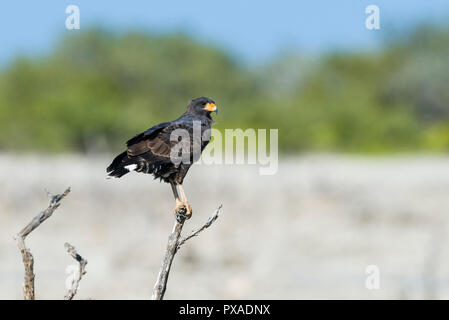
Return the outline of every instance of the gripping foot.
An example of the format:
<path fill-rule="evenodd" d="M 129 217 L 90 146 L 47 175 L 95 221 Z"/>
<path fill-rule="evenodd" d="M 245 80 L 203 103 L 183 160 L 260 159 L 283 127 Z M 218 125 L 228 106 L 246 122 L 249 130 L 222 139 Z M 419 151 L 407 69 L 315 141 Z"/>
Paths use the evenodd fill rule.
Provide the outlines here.
<path fill-rule="evenodd" d="M 192 215 L 192 210 L 189 204 L 181 202 L 177 204 L 174 210 L 174 215 L 175 213 L 176 218 L 179 222 L 190 219 Z"/>

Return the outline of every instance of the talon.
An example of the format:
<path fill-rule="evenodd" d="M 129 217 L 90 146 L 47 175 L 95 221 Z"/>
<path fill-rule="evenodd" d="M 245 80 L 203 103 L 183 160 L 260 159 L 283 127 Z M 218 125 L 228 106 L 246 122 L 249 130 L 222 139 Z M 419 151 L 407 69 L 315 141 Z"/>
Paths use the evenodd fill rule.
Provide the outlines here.
<path fill-rule="evenodd" d="M 187 211 L 186 206 L 185 208 L 184 204 L 180 203 L 181 204 L 177 204 L 173 211 L 175 215 L 181 214 L 185 214 Z"/>
<path fill-rule="evenodd" d="M 180 203 L 178 204 L 177 204 L 174 210 L 174 213 L 178 222 L 182 222 L 182 221 L 187 219 L 187 210 L 185 205 L 181 203 Z"/>
<path fill-rule="evenodd" d="M 193 212 L 191 207 L 186 201 L 185 205 L 186 211 L 186 219 L 190 219 L 192 215 Z"/>
<path fill-rule="evenodd" d="M 192 215 L 192 210 L 189 204 L 187 203 L 179 202 L 178 204 L 177 202 L 175 209 L 174 208 L 174 213 L 178 221 L 190 219 L 190 218 Z"/>
<path fill-rule="evenodd" d="M 187 214 L 182 211 L 178 211 L 174 214 L 176 215 L 176 220 L 179 222 L 181 222 L 187 219 L 188 219 L 188 218 Z M 182 210 L 184 210 L 183 208 Z"/>

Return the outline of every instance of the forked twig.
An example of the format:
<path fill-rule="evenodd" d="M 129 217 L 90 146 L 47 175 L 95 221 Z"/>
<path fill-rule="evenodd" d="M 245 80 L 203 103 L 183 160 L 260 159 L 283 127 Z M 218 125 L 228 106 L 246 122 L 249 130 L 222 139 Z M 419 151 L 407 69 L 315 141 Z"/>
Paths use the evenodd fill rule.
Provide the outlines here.
<path fill-rule="evenodd" d="M 24 295 L 25 300 L 35 300 L 34 273 L 34 260 L 33 256 L 28 248 L 26 248 L 25 241 L 26 237 L 34 230 L 38 227 L 46 220 L 51 217 L 53 213 L 59 206 L 61 201 L 70 191 L 70 186 L 61 194 L 53 195 L 47 192 L 47 194 L 50 200 L 49 206 L 43 211 L 33 218 L 30 223 L 19 232 L 15 237 L 17 241 L 19 249 L 21 252 L 25 270 L 24 285 L 23 289 Z"/>
<path fill-rule="evenodd" d="M 220 210 L 222 207 L 222 205 L 220 205 L 215 211 L 213 214 L 203 226 L 197 229 L 192 231 L 188 236 L 184 237 L 182 237 L 179 239 L 177 249 L 178 249 L 188 240 L 196 236 L 201 232 L 211 226 L 213 222 L 217 220 L 219 215 Z"/>
<path fill-rule="evenodd" d="M 71 288 L 68 291 L 65 297 L 65 300 L 72 300 L 73 298 L 76 294 L 79 287 L 79 284 L 82 278 L 86 273 L 85 269 L 88 262 L 82 256 L 77 253 L 76 248 L 69 244 L 70 243 L 65 243 L 65 247 L 69 255 L 70 254 L 79 264 L 79 268 L 77 276 L 72 280 Z"/>
<path fill-rule="evenodd" d="M 222 206 L 221 204 L 215 211 L 214 213 L 202 227 L 185 237 L 181 238 L 181 233 L 185 220 L 185 216 L 177 214 L 178 218 L 175 222 L 173 229 L 169 237 L 164 257 L 158 276 L 157 280 L 154 287 L 151 299 L 154 300 L 162 300 L 164 296 L 166 289 L 168 278 L 173 260 L 175 255 L 182 244 L 183 244 L 188 240 L 198 235 L 202 231 L 209 227 L 213 222 L 217 220 L 219 212 Z"/>

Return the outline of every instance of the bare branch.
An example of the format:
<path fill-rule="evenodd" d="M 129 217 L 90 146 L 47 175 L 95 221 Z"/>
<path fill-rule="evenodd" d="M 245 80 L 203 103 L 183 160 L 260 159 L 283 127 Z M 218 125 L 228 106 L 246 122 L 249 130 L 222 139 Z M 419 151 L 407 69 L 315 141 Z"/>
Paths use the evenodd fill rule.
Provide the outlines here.
<path fill-rule="evenodd" d="M 201 232 L 211 226 L 213 222 L 215 222 L 218 218 L 220 210 L 222 207 L 222 205 L 220 205 L 215 211 L 211 217 L 208 220 L 202 227 L 192 231 L 188 236 L 180 238 L 177 248 L 178 249 L 188 240 L 196 236 Z"/>
<path fill-rule="evenodd" d="M 29 249 L 26 248 L 25 241 L 26 237 L 34 230 L 38 227 L 46 220 L 51 217 L 53 213 L 59 206 L 61 201 L 70 191 L 70 186 L 62 194 L 52 195 L 47 192 L 50 202 L 48 208 L 41 212 L 35 217 L 31 221 L 28 225 L 19 232 L 15 237 L 17 241 L 19 249 L 21 252 L 24 265 L 25 269 L 24 286 L 24 300 L 35 300 L 34 277 L 35 279 L 34 270 L 34 259 Z"/>
<path fill-rule="evenodd" d="M 72 280 L 72 285 L 70 289 L 68 291 L 65 297 L 65 300 L 72 300 L 73 298 L 76 294 L 79 287 L 79 284 L 84 274 L 86 274 L 86 270 L 85 269 L 88 262 L 77 253 L 76 248 L 69 244 L 70 243 L 65 243 L 65 247 L 67 251 L 75 260 L 79 262 L 79 269 L 78 274 L 76 278 Z"/>
<path fill-rule="evenodd" d="M 162 300 L 165 293 L 169 274 L 171 266 L 173 260 L 177 250 L 177 246 L 185 220 L 185 218 L 178 215 L 178 217 L 182 217 L 176 219 L 172 232 L 169 237 L 165 254 L 159 273 L 157 280 L 154 287 L 151 299 L 154 300 Z"/>
<path fill-rule="evenodd" d="M 35 300 L 34 279 L 35 278 L 34 271 L 34 260 L 33 256 L 30 251 L 30 250 L 25 247 L 24 238 L 17 238 L 19 248 L 21 252 L 24 266 L 25 270 L 23 289 L 24 299 L 27 300 Z"/>
<path fill-rule="evenodd" d="M 185 207 L 181 207 L 176 213 L 177 217 L 172 231 L 169 237 L 165 254 L 158 276 L 157 280 L 154 287 L 151 299 L 154 300 L 162 300 L 164 296 L 166 289 L 168 278 L 173 260 L 176 253 L 180 246 L 186 242 L 189 239 L 199 234 L 203 230 L 209 227 L 218 217 L 219 210 L 221 209 L 222 205 L 220 205 L 209 220 L 208 220 L 204 226 L 197 230 L 192 232 L 190 235 L 184 238 L 181 238 L 181 232 L 184 225 L 185 220 L 185 216 L 183 210 L 185 211 Z"/>

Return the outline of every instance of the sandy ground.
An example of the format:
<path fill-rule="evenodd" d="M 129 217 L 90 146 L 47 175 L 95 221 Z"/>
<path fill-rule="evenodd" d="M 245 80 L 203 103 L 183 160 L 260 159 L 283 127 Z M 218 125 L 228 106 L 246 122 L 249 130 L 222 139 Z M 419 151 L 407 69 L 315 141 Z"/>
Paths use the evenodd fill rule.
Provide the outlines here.
<path fill-rule="evenodd" d="M 185 189 L 194 210 L 193 218 L 186 223 L 185 231 L 189 231 L 205 222 L 219 204 L 223 204 L 221 216 L 213 226 L 182 247 L 175 259 L 166 295 L 166 299 L 334 299 L 368 299 L 449 298 L 449 250 L 446 246 L 449 217 L 449 158 L 437 157 L 362 158 L 319 155 L 283 158 L 275 176 L 259 176 L 257 166 L 195 165 L 190 171 L 185 183 Z M 62 299 L 66 290 L 67 272 L 75 262 L 63 249 L 67 240 L 88 260 L 87 272 L 76 299 L 148 299 L 158 272 L 168 234 L 172 227 L 174 203 L 169 185 L 152 180 L 149 176 L 134 173 L 118 180 L 105 180 L 105 171 L 111 157 L 58 156 L 52 157 L 3 154 L 0 159 L 0 299 L 20 299 L 22 295 L 23 269 L 20 255 L 13 237 L 30 219 L 47 206 L 45 188 L 54 193 L 61 192 L 69 185 L 72 191 L 55 214 L 26 240 L 35 257 L 37 299 Z M 365 288 L 367 265 L 377 265 L 380 271 L 380 289 L 372 290 Z"/>

